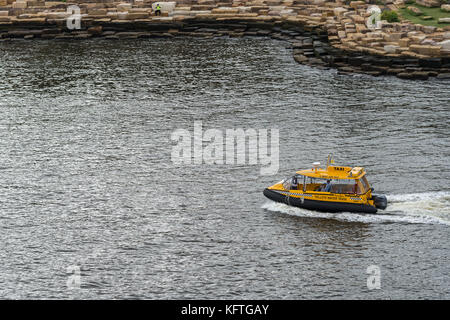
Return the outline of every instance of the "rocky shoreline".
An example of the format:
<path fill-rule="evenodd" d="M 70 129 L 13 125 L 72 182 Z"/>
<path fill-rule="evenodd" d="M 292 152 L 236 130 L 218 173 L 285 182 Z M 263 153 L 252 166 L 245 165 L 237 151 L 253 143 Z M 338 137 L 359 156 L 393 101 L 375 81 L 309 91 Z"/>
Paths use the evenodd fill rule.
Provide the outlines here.
<path fill-rule="evenodd" d="M 52 39 L 57 40 L 101 38 L 112 40 L 130 39 L 186 37 L 242 37 L 247 36 L 268 37 L 289 42 L 296 62 L 318 68 L 336 68 L 341 75 L 359 73 L 373 76 L 390 75 L 405 79 L 425 80 L 431 77 L 450 80 L 450 27 L 443 29 L 405 23 L 382 23 L 379 29 L 369 30 L 364 23 L 367 15 L 367 4 L 361 1 L 351 1 L 349 6 L 341 2 L 328 2 L 317 0 L 285 1 L 191 1 L 159 2 L 163 7 L 162 16 L 154 16 L 153 1 L 136 1 L 132 3 L 119 3 L 108 0 L 78 3 L 48 2 L 20 0 L 0 0 L 0 42 L 36 39 Z M 69 5 L 76 5 L 80 8 L 81 28 L 72 30 L 67 27 L 67 20 L 72 15 L 66 10 Z"/>

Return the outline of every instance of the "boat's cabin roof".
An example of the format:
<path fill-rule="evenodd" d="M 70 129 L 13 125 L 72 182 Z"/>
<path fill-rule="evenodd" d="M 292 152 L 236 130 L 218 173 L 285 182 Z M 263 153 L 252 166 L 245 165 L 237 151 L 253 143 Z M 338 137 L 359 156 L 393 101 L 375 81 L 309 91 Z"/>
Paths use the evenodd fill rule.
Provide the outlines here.
<path fill-rule="evenodd" d="M 314 178 L 331 179 L 359 179 L 363 177 L 366 173 L 363 167 L 353 167 L 333 166 L 329 166 L 325 169 L 321 168 L 314 168 L 305 170 L 297 171 L 297 174 L 305 176 Z"/>

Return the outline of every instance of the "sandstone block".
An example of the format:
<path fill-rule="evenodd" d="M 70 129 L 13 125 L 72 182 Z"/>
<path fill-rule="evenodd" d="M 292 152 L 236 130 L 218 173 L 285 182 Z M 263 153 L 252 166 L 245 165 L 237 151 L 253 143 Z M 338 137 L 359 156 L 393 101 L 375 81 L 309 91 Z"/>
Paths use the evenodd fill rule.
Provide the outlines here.
<path fill-rule="evenodd" d="M 179 9 L 175 10 L 168 15 L 173 16 L 188 16 L 190 15 L 190 11 L 184 10 L 177 10 Z"/>
<path fill-rule="evenodd" d="M 239 13 L 248 13 L 252 12 L 252 7 L 248 7 L 240 6 L 239 8 L 238 6 Z"/>
<path fill-rule="evenodd" d="M 51 8 L 55 6 L 61 5 L 61 2 L 53 1 L 46 1 L 44 4 L 46 8 Z"/>
<path fill-rule="evenodd" d="M 395 45 L 385 45 L 384 47 L 384 51 L 386 51 L 388 53 L 396 53 L 397 51 L 400 47 Z"/>
<path fill-rule="evenodd" d="M 95 22 L 102 23 L 106 23 L 111 22 L 111 18 L 97 18 L 99 19 L 94 19 Z"/>
<path fill-rule="evenodd" d="M 388 41 L 398 41 L 402 38 L 403 34 L 404 33 L 389 33 L 387 39 L 388 37 Z"/>
<path fill-rule="evenodd" d="M 120 20 L 127 20 L 128 14 L 128 12 L 118 12 L 117 15 L 117 19 Z"/>
<path fill-rule="evenodd" d="M 106 16 L 109 18 L 114 19 L 118 19 L 119 12 L 107 12 Z"/>
<path fill-rule="evenodd" d="M 440 79 L 450 79 L 450 73 L 439 73 L 441 74 L 437 75 L 437 78 Z"/>
<path fill-rule="evenodd" d="M 220 7 L 219 8 L 215 8 L 211 10 L 211 13 L 214 14 L 237 14 L 239 13 L 239 9 L 238 8 Z"/>
<path fill-rule="evenodd" d="M 412 73 L 413 77 L 413 79 L 423 80 L 427 80 L 429 76 L 428 72 L 418 71 L 416 71 Z"/>
<path fill-rule="evenodd" d="M 95 16 L 98 15 L 100 16 L 101 15 L 103 16 L 107 14 L 107 9 L 102 9 L 95 8 L 91 9 L 88 9 L 88 14 L 91 15 Z"/>
<path fill-rule="evenodd" d="M 412 36 L 410 37 L 411 41 L 412 41 L 416 43 L 421 43 L 426 37 L 427 36 L 423 35 L 417 34 L 419 35 Z"/>
<path fill-rule="evenodd" d="M 407 9 L 407 11 L 411 14 L 416 16 L 423 15 L 423 12 L 418 8 L 414 6 L 408 6 Z"/>
<path fill-rule="evenodd" d="M 351 7 L 356 10 L 356 8 L 357 10 L 359 6 L 364 6 L 365 4 L 365 2 L 363 1 L 351 1 L 350 3 L 350 7 Z"/>
<path fill-rule="evenodd" d="M 144 12 L 140 13 L 130 13 L 130 11 L 127 15 L 126 19 L 128 20 L 145 19 L 149 18 L 149 13 Z"/>
<path fill-rule="evenodd" d="M 154 22 L 155 21 L 167 22 L 171 22 L 175 19 L 172 17 L 153 17 Z"/>
<path fill-rule="evenodd" d="M 42 25 L 46 23 L 46 18 L 29 18 L 25 19 L 21 19 L 20 22 L 24 24 L 26 23 Z"/>
<path fill-rule="evenodd" d="M 19 9 L 24 9 L 28 7 L 26 6 L 28 6 L 26 1 L 22 0 L 19 0 L 17 1 L 12 4 L 12 8 Z"/>
<path fill-rule="evenodd" d="M 308 61 L 308 58 L 305 56 L 301 54 L 297 55 L 295 55 L 294 58 L 295 61 L 299 63 L 304 63 Z"/>
<path fill-rule="evenodd" d="M 413 79 L 413 77 L 412 73 L 402 72 L 399 73 L 398 72 L 396 76 L 399 78 L 404 79 Z"/>
<path fill-rule="evenodd" d="M 436 31 L 436 27 L 432 26 L 423 26 L 423 29 L 424 33 L 429 34 L 434 33 Z"/>
<path fill-rule="evenodd" d="M 423 6 L 430 7 L 439 7 L 440 5 L 440 1 L 438 0 L 416 0 L 416 3 Z"/>
<path fill-rule="evenodd" d="M 365 24 L 366 20 L 366 18 L 362 16 L 358 15 L 354 15 L 350 17 L 352 18 L 351 19 L 356 23 Z"/>
<path fill-rule="evenodd" d="M 46 15 L 48 19 L 64 19 L 70 16 L 70 13 L 64 12 L 50 12 Z"/>
<path fill-rule="evenodd" d="M 368 28 L 363 24 L 356 24 L 356 31 L 360 33 L 364 33 L 368 31 Z"/>
<path fill-rule="evenodd" d="M 442 50 L 446 51 L 450 51 L 450 40 L 445 40 L 439 43 L 442 49 Z"/>
<path fill-rule="evenodd" d="M 128 12 L 132 7 L 131 3 L 121 3 L 117 5 L 117 10 L 121 12 Z"/>
<path fill-rule="evenodd" d="M 153 13 L 156 9 L 156 5 L 159 4 L 161 7 L 161 11 L 162 13 L 166 12 L 170 13 L 171 12 L 175 9 L 176 5 L 176 2 L 174 1 L 170 2 L 154 2 L 152 3 L 152 7 Z"/>
<path fill-rule="evenodd" d="M 339 8 L 335 8 L 333 11 L 335 16 L 339 17 L 343 16 L 344 13 L 348 11 L 348 10 L 342 7 L 337 7 Z"/>
<path fill-rule="evenodd" d="M 102 28 L 103 30 L 102 26 L 96 26 L 88 28 L 88 33 L 94 35 L 98 35 L 102 34 Z"/>
<path fill-rule="evenodd" d="M 408 38 L 403 38 L 398 41 L 398 42 L 401 47 L 408 47 L 409 44 L 411 40 Z"/>
<path fill-rule="evenodd" d="M 420 45 L 414 44 L 410 46 L 411 51 L 418 53 L 422 55 L 427 55 L 431 56 L 435 55 L 439 55 L 441 47 L 440 46 L 422 45 Z"/>

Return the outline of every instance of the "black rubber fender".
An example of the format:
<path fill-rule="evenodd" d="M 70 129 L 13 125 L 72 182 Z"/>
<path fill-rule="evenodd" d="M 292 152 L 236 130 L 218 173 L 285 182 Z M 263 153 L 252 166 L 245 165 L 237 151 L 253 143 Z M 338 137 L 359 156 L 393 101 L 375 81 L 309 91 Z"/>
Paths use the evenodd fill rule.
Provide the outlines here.
<path fill-rule="evenodd" d="M 385 195 L 373 194 L 372 193 L 372 198 L 374 202 L 375 207 L 382 210 L 385 210 L 387 206 L 387 198 Z"/>

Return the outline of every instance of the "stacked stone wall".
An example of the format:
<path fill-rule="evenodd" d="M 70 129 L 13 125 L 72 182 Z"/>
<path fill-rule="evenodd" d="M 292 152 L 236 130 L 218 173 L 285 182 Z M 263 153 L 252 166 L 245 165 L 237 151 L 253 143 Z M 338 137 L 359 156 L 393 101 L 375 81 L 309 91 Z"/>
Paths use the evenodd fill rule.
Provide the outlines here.
<path fill-rule="evenodd" d="M 366 24 L 370 16 L 367 12 L 368 4 L 362 1 L 352 1 L 347 5 L 339 0 L 332 2 L 321 0 L 297 0 L 287 1 L 265 0 L 243 1 L 193 1 L 159 2 L 162 7 L 162 16 L 155 16 L 155 1 L 135 0 L 131 2 L 106 0 L 79 0 L 68 2 L 47 2 L 36 0 L 18 0 L 0 8 L 0 42 L 16 41 L 22 39 L 53 39 L 58 40 L 98 38 L 113 40 L 130 38 L 175 37 L 185 36 L 200 37 L 222 37 L 263 36 L 290 42 L 296 62 L 321 68 L 337 68 L 340 73 L 364 73 L 372 75 L 395 75 L 402 78 L 425 79 L 429 77 L 450 77 L 450 27 L 440 28 L 412 24 L 408 22 L 394 23 L 381 22 L 375 27 Z M 80 9 L 81 19 L 81 29 L 71 30 L 66 22 L 71 16 L 66 7 L 76 4 Z"/>

